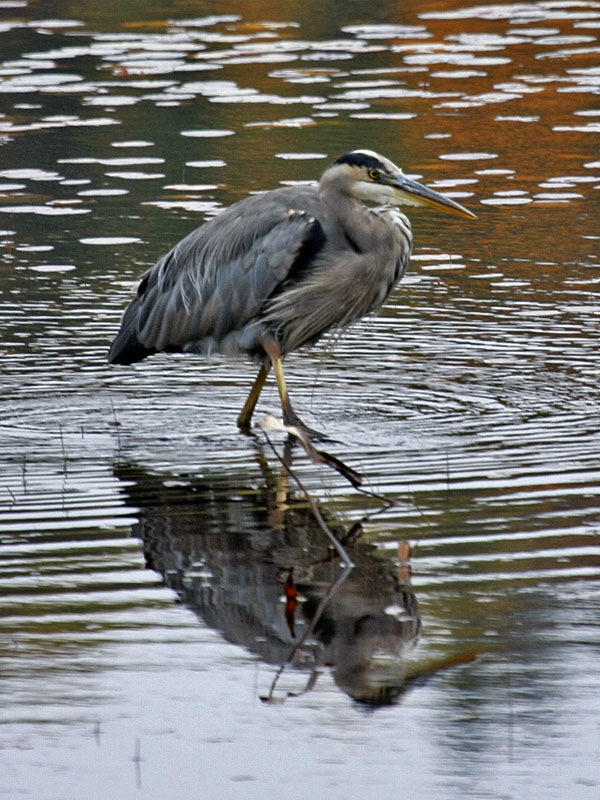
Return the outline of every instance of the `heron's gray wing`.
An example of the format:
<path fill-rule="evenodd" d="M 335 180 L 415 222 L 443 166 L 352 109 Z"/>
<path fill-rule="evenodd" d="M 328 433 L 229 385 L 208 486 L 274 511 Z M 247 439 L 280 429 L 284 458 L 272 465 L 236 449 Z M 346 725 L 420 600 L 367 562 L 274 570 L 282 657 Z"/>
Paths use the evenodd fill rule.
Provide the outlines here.
<path fill-rule="evenodd" d="M 108 359 L 113 363 L 131 363 L 153 352 L 200 348 L 202 340 L 210 340 L 216 350 L 231 332 L 239 331 L 253 319 L 267 300 L 275 294 L 281 285 L 294 279 L 300 271 L 306 270 L 325 240 L 320 223 L 304 209 L 297 211 L 290 208 L 290 201 L 299 197 L 285 189 L 251 197 L 239 202 L 188 235 L 143 276 L 136 296 L 124 314 L 120 331 L 112 346 Z M 301 197 L 315 208 L 316 191 L 313 195 L 304 191 Z"/>

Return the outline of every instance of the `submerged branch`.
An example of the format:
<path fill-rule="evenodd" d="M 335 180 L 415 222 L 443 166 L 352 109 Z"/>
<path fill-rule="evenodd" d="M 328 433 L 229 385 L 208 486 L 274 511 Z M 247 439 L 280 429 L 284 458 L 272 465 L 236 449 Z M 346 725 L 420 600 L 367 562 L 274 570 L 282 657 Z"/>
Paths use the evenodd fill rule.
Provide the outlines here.
<path fill-rule="evenodd" d="M 306 433 L 300 427 L 296 426 L 285 425 L 282 421 L 273 415 L 269 414 L 260 422 L 256 425 L 266 434 L 274 431 L 285 432 L 292 436 L 302 445 L 312 462 L 316 464 L 325 464 L 333 468 L 349 481 L 355 488 L 359 488 L 362 483 L 363 477 L 357 472 L 348 466 L 338 458 L 322 450 L 317 449 L 312 443 Z"/>
<path fill-rule="evenodd" d="M 314 447 L 300 430 L 283 424 L 272 415 L 268 415 L 258 426 L 261 428 L 269 445 L 284 468 L 303 493 L 309 504 L 312 512 L 319 525 L 326 535 L 342 560 L 343 564 L 346 569 L 352 568 L 353 564 L 340 542 L 327 525 L 316 503 L 298 476 L 279 454 L 267 434 L 271 431 L 284 431 L 290 433 L 299 439 L 311 457 L 311 453 L 306 447 L 305 441 L 309 444 L 311 449 L 318 453 Z M 315 463 L 325 463 L 320 460 Z M 298 437 L 298 433 L 303 434 Z"/>

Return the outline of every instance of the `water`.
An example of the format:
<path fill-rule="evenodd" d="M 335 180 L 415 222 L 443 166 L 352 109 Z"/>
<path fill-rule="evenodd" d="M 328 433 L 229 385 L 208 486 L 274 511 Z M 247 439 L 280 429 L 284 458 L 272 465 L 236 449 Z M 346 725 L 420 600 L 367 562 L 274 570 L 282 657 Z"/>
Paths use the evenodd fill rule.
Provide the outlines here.
<path fill-rule="evenodd" d="M 0 4 L 0 283 L 2 412 L 0 418 L 1 736 L 2 790 L 7 797 L 58 798 L 261 798 L 273 795 L 384 798 L 593 798 L 598 794 L 597 720 L 600 583 L 600 498 L 598 236 L 600 172 L 598 122 L 600 3 L 554 2 L 495 5 L 416 1 L 396 11 L 369 3 L 238 4 L 126 3 L 89 9 L 10 1 Z M 356 145 L 378 150 L 479 214 L 477 223 L 414 210 L 415 254 L 410 273 L 379 315 L 315 349 L 288 358 L 289 387 L 300 415 L 333 439 L 326 447 L 365 475 L 366 486 L 394 504 L 356 491 L 337 474 L 293 452 L 293 469 L 356 564 L 346 580 L 306 499 L 262 435 L 243 437 L 234 424 L 253 374 L 252 366 L 163 355 L 131 368 L 107 368 L 106 350 L 139 274 L 196 224 L 250 192 L 317 178 L 330 160 Z M 258 413 L 278 410 L 276 391 L 267 389 Z M 334 591 L 313 631 L 309 622 L 333 586 Z"/>

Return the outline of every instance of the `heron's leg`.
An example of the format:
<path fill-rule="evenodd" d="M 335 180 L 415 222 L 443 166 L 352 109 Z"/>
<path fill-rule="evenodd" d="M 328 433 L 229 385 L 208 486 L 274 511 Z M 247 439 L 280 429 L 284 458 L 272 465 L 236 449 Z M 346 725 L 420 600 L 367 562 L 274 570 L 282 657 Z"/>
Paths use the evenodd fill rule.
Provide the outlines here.
<path fill-rule="evenodd" d="M 276 357 L 273 361 L 282 408 L 284 423 L 289 426 L 294 426 L 303 430 L 310 436 L 320 437 L 318 433 L 307 426 L 296 413 L 292 406 L 289 396 L 281 357 Z"/>
<path fill-rule="evenodd" d="M 268 363 L 262 365 L 258 373 L 243 407 L 238 417 L 237 422 L 238 427 L 244 432 L 248 432 L 250 428 L 251 419 L 261 392 L 266 382 L 272 364 Z"/>
<path fill-rule="evenodd" d="M 297 425 L 304 427 L 302 422 L 293 410 L 287 389 L 287 385 L 283 368 L 282 358 L 278 356 L 273 361 L 281 403 L 283 413 L 284 421 L 287 425 Z"/>
<path fill-rule="evenodd" d="M 320 434 L 309 427 L 303 422 L 293 409 L 289 396 L 283 366 L 283 359 L 280 347 L 278 343 L 272 336 L 266 334 L 261 337 L 261 344 L 269 358 L 275 370 L 283 415 L 284 423 L 289 426 L 294 426 L 300 428 L 311 437 L 322 438 Z"/>
<path fill-rule="evenodd" d="M 289 398 L 285 376 L 283 368 L 281 349 L 278 342 L 269 334 L 264 334 L 261 338 L 261 344 L 274 367 L 284 420 L 285 424 L 298 426 L 304 428 L 306 427 L 295 413 L 293 409 Z"/>

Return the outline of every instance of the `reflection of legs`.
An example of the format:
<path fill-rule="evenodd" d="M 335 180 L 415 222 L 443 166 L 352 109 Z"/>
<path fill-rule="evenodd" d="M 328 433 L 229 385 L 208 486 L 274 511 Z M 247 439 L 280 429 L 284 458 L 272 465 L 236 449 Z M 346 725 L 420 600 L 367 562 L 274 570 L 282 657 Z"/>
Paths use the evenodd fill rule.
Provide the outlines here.
<path fill-rule="evenodd" d="M 238 426 L 242 431 L 247 432 L 250 430 L 250 425 L 251 419 L 261 392 L 269 374 L 271 365 L 268 363 L 262 365 L 259 371 L 248 396 L 244 405 L 238 417 L 237 422 Z"/>

